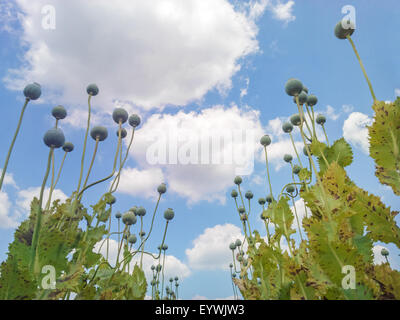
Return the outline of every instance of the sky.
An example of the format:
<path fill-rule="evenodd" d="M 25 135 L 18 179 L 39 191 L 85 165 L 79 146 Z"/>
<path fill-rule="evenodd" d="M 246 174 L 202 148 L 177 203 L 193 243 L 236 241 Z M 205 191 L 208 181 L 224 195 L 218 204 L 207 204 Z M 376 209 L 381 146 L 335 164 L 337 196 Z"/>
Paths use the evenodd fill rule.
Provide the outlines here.
<path fill-rule="evenodd" d="M 115 211 L 125 212 L 134 205 L 146 207 L 145 227 L 149 225 L 149 217 L 155 206 L 158 184 L 166 182 L 168 190 L 162 200 L 148 248 L 154 252 L 161 241 L 165 223 L 161 215 L 166 208 L 174 208 L 175 216 L 168 229 L 167 244 L 166 277 L 177 276 L 181 279 L 180 299 L 231 299 L 233 294 L 228 265 L 231 261 L 229 243 L 243 235 L 231 195 L 235 175 L 244 171 L 242 188 L 254 192 L 251 220 L 252 228 L 265 235 L 256 200 L 268 193 L 265 164 L 260 145 L 256 143 L 262 135 L 269 134 L 273 140 L 268 152 L 274 194 L 291 179 L 290 167 L 283 162 L 283 154 L 293 152 L 288 136 L 282 132 L 281 126 L 297 109 L 284 90 L 284 84 L 291 77 L 300 79 L 319 100 L 316 111 L 327 116 L 326 131 L 331 142 L 343 137 L 353 146 L 354 163 L 346 169 L 350 178 L 363 188 L 381 197 L 383 202 L 394 210 L 399 210 L 400 202 L 389 188 L 380 185 L 374 174 L 374 164 L 368 153 L 367 125 L 372 121 L 372 100 L 365 80 L 349 43 L 334 37 L 333 27 L 343 17 L 342 6 L 351 5 L 355 8 L 357 30 L 353 37 L 379 100 L 392 101 L 400 94 L 399 40 L 398 36 L 400 8 L 397 0 L 374 1 L 262 0 L 241 1 L 213 0 L 113 1 L 97 0 L 95 6 L 92 1 L 28 0 L 0 1 L 0 137 L 0 167 L 4 161 L 24 100 L 22 90 L 27 83 L 36 82 L 42 85 L 42 97 L 28 106 L 7 172 L 5 187 L 0 194 L 0 260 L 4 260 L 15 229 L 27 216 L 32 196 L 38 196 L 45 169 L 48 151 L 42 140 L 43 134 L 55 124 L 50 112 L 55 105 L 64 105 L 69 115 L 59 123 L 67 139 L 75 144 L 75 149 L 67 158 L 54 198 L 66 199 L 77 186 L 87 113 L 86 85 L 96 83 L 101 91 L 92 100 L 93 113 L 92 124 L 107 126 L 109 138 L 100 144 L 90 181 L 108 175 L 111 170 L 117 139 L 117 127 L 110 114 L 119 106 L 142 117 L 116 195 Z M 192 162 L 187 152 L 217 134 L 244 133 L 249 133 L 217 149 L 215 161 Z M 380 246 L 388 247 L 391 266 L 400 269 L 399 251 L 392 245 L 376 243 L 376 263 L 381 263 Z M 88 191 L 83 200 L 86 205 L 94 204 L 109 186 L 104 184 Z M 153 151 L 177 143 L 178 160 L 175 164 L 169 154 L 165 159 Z M 232 163 L 221 161 L 224 151 L 233 155 Z M 89 140 L 87 154 L 92 155 L 94 142 Z M 63 151 L 56 151 L 56 166 L 61 160 Z M 145 261 L 146 275 L 150 274 L 151 261 Z M 296 144 L 300 146 L 300 135 L 294 134 Z M 86 156 L 86 169 L 91 160 Z M 301 209 L 301 199 L 295 204 Z"/>

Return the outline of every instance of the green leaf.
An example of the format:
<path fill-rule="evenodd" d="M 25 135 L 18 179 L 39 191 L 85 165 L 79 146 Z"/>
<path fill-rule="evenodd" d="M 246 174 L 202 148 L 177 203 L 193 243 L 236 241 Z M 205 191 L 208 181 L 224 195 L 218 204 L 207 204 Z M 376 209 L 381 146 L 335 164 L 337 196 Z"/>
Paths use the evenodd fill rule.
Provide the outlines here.
<path fill-rule="evenodd" d="M 334 144 L 330 147 L 323 148 L 323 152 L 319 152 L 318 161 L 320 169 L 320 174 L 323 174 L 331 163 L 334 162 L 338 163 L 341 167 L 345 167 L 351 164 L 353 160 L 353 153 L 350 145 L 346 142 L 344 138 L 342 138 L 334 142 Z M 316 146 L 315 149 L 319 149 Z"/>
<path fill-rule="evenodd" d="M 373 124 L 368 128 L 369 132 L 370 148 L 370 155 L 375 161 L 376 169 L 375 173 L 379 180 L 382 184 L 390 186 L 395 194 L 400 195 L 400 97 L 394 103 L 387 103 L 380 101 L 374 104 L 373 108 L 375 112 Z"/>

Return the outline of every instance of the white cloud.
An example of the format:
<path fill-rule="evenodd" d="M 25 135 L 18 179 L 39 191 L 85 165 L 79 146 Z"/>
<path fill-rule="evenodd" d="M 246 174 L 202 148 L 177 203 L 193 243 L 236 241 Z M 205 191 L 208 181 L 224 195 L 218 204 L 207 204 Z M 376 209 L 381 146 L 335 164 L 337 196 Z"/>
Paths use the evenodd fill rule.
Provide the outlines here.
<path fill-rule="evenodd" d="M 120 184 L 119 182 L 118 192 L 135 196 L 139 196 L 145 198 L 153 198 L 157 196 L 157 188 L 164 180 L 163 171 L 159 168 L 152 168 L 148 169 L 140 170 L 133 168 L 127 168 L 122 170 L 121 175 Z"/>
<path fill-rule="evenodd" d="M 0 192 L 0 228 L 4 228 L 4 229 L 17 227 L 17 223 L 14 218 L 9 216 L 10 213 L 11 203 L 8 197 L 8 194 L 4 193 L 5 192 Z"/>
<path fill-rule="evenodd" d="M 30 206 L 33 199 L 35 197 L 39 198 L 40 194 L 40 187 L 33 187 L 23 190 L 19 190 L 17 194 L 17 198 L 15 202 L 15 211 L 18 218 L 24 217 L 28 214 L 30 210 Z M 59 189 L 54 189 L 52 196 L 52 202 L 58 199 L 62 202 L 69 198 L 64 193 L 64 192 Z M 45 187 L 43 198 L 43 206 L 45 206 L 47 202 L 49 194 L 50 189 Z"/>
<path fill-rule="evenodd" d="M 340 111 L 338 114 L 336 111 L 332 106 L 329 105 L 328 104 L 324 113 L 327 118 L 333 120 L 333 121 L 337 120 L 340 116 Z"/>
<path fill-rule="evenodd" d="M 8 173 L 6 172 L 3 182 L 3 186 L 4 186 L 8 185 L 13 187 L 17 189 L 18 188 L 16 184 L 12 173 Z M 2 173 L 2 169 L 0 169 L 0 176 Z"/>
<path fill-rule="evenodd" d="M 217 89 L 222 92 L 231 88 L 231 78 L 241 68 L 240 59 L 259 50 L 257 36 L 258 30 L 254 20 L 261 15 L 265 7 L 262 3 L 253 2 L 251 12 L 238 10 L 227 0 L 162 0 L 134 1 L 116 0 L 111 2 L 107 0 L 98 0 L 95 7 L 89 2 L 83 1 L 39 0 L 35 1 L 17 0 L 17 4 L 24 15 L 22 24 L 23 32 L 22 40 L 29 48 L 24 57 L 24 63 L 19 69 L 11 70 L 5 80 L 7 87 L 20 90 L 28 81 L 36 81 L 45 88 L 43 98 L 52 102 L 64 101 L 66 104 L 85 103 L 85 85 L 95 82 L 99 85 L 100 93 L 95 100 L 96 107 L 109 111 L 115 99 L 131 102 L 146 109 L 168 105 L 183 105 L 201 99 L 209 90 Z M 48 31 L 42 28 L 41 22 L 43 17 L 40 10 L 45 5 L 53 5 L 56 9 L 56 29 Z M 278 7 L 274 12 L 277 17 L 285 18 L 284 7 Z"/>
<path fill-rule="evenodd" d="M 237 239 L 243 240 L 244 236 L 243 236 L 240 228 L 231 224 L 226 224 L 222 225 L 217 225 L 211 228 L 204 229 L 204 232 L 193 241 L 193 248 L 185 250 L 188 258 L 189 264 L 192 269 L 207 270 L 229 270 L 229 265 L 232 261 L 232 253 L 229 248 L 229 244 Z"/>
<path fill-rule="evenodd" d="M 0 192 L 0 228 L 4 228 L 4 229 L 17 227 L 20 221 L 28 216 L 30 210 L 30 206 L 33 199 L 35 197 L 39 198 L 40 192 L 40 187 L 34 187 L 22 190 L 19 190 L 17 186 L 15 186 L 18 191 L 16 197 L 15 201 L 11 202 L 7 194 L 3 192 Z M 60 189 L 55 189 L 53 192 L 52 201 L 59 199 L 64 202 L 67 198 L 67 197 Z M 43 202 L 43 206 L 45 206 L 48 199 L 49 189 L 50 188 L 46 188 L 44 192 Z"/>
<path fill-rule="evenodd" d="M 187 265 L 182 262 L 174 256 L 170 255 L 166 255 L 165 258 L 164 277 L 168 283 L 168 279 L 172 277 L 178 276 L 180 280 L 187 278 L 191 273 L 191 272 Z M 154 260 L 151 256 L 145 254 L 143 257 L 143 263 L 142 267 L 146 277 L 149 280 L 151 280 L 153 276 L 151 268 L 152 264 L 156 266 L 158 264 L 158 260 Z M 110 239 L 109 246 L 109 253 L 108 260 L 110 264 L 115 265 L 118 251 L 118 243 L 115 239 Z M 140 264 L 140 254 L 136 254 L 132 260 L 130 266 L 130 271 L 132 271 L 135 264 Z M 106 255 L 107 246 L 105 242 L 101 248 L 100 252 L 103 256 L 107 256 Z M 95 245 L 94 252 L 99 252 L 102 241 Z M 158 253 L 153 253 L 154 257 L 158 255 Z M 138 242 L 135 247 L 138 248 Z M 161 258 L 161 264 L 163 262 Z"/>
<path fill-rule="evenodd" d="M 170 192 L 174 192 L 187 199 L 191 204 L 203 200 L 225 202 L 225 190 L 232 185 L 233 178 L 237 174 L 237 170 L 244 166 L 246 162 L 253 165 L 255 149 L 259 147 L 259 138 L 264 134 L 259 118 L 259 112 L 246 107 L 240 109 L 234 105 L 230 107 L 216 106 L 197 112 L 193 111 L 188 113 L 181 111 L 176 114 L 153 114 L 136 133 L 135 142 L 131 155 L 139 165 L 140 171 L 161 168 Z M 166 149 L 165 159 L 159 154 L 153 152 L 156 147 L 160 149 Z M 232 135 L 232 139 L 223 140 L 223 134 Z M 173 149 L 176 144 L 175 151 L 169 153 L 170 148 Z M 221 141 L 219 146 L 213 139 Z M 237 133 L 243 135 L 237 137 Z M 208 143 L 210 147 L 204 147 Z M 228 161 L 230 156 L 232 161 Z"/>
<path fill-rule="evenodd" d="M 386 249 L 387 251 L 387 248 L 383 246 L 379 245 L 375 245 L 373 248 L 374 264 L 379 264 L 386 263 L 386 260 L 383 255 L 382 257 L 381 251 L 382 249 Z"/>
<path fill-rule="evenodd" d="M 347 113 L 351 113 L 354 109 L 354 106 L 352 105 L 344 104 L 342 107 L 343 112 Z"/>
<path fill-rule="evenodd" d="M 241 98 L 245 97 L 248 93 L 249 83 L 250 85 L 250 79 L 248 78 L 245 79 L 246 86 L 240 90 L 240 98 Z"/>
<path fill-rule="evenodd" d="M 396 97 L 400 97 L 400 89 L 395 89 L 395 95 Z"/>
<path fill-rule="evenodd" d="M 368 117 L 368 115 L 358 112 L 352 112 L 349 116 L 344 122 L 343 129 L 343 136 L 346 140 L 362 150 L 366 154 L 370 153 L 369 152 L 368 129 L 365 127 L 372 124 L 372 119 Z"/>
<path fill-rule="evenodd" d="M 293 14 L 293 7 L 295 3 L 295 2 L 291 0 L 286 2 L 287 3 L 283 3 L 279 0 L 278 0 L 276 4 L 269 7 L 269 10 L 271 10 L 275 18 L 284 22 L 287 24 L 288 23 L 295 20 L 296 18 Z"/>

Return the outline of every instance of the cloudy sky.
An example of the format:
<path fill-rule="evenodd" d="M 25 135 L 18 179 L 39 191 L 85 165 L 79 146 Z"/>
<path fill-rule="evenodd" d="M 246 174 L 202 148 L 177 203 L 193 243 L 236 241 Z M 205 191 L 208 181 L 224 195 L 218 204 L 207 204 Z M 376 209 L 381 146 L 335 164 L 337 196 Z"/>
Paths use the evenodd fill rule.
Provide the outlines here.
<path fill-rule="evenodd" d="M 123 107 L 130 113 L 137 113 L 143 118 L 121 179 L 115 209 L 123 212 L 135 205 L 141 205 L 151 212 L 155 204 L 156 188 L 162 181 L 168 184 L 168 192 L 161 202 L 161 211 L 173 207 L 177 215 L 170 227 L 166 241 L 168 245 L 167 274 L 183 278 L 179 293 L 184 299 L 227 298 L 233 295 L 228 268 L 230 261 L 229 243 L 242 235 L 230 194 L 235 174 L 248 163 L 254 164 L 244 178 L 244 188 L 253 190 L 256 200 L 267 193 L 266 170 L 257 142 L 262 134 L 269 134 L 273 142 L 270 148 L 272 183 L 276 192 L 291 178 L 289 168 L 282 159 L 284 153 L 293 153 L 288 136 L 281 131 L 281 126 L 297 109 L 284 91 L 284 84 L 291 77 L 299 78 L 320 99 L 316 111 L 327 116 L 326 128 L 331 142 L 343 136 L 353 146 L 355 160 L 348 170 L 350 176 L 359 186 L 380 196 L 386 204 L 398 211 L 400 203 L 389 189 L 378 184 L 368 152 L 367 125 L 371 123 L 371 97 L 350 45 L 333 37 L 333 27 L 342 16 L 341 7 L 350 4 L 356 8 L 357 29 L 354 38 L 380 101 L 393 100 L 400 92 L 399 42 L 398 37 L 400 7 L 396 0 L 375 1 L 261 0 L 196 0 L 98 1 L 24 0 L 0 0 L 0 106 L 2 114 L 0 129 L 0 161 L 2 166 L 23 101 L 21 91 L 26 84 L 34 81 L 41 84 L 43 93 L 40 100 L 29 105 L 9 168 L 5 186 L 0 195 L 0 259 L 4 259 L 15 228 L 27 215 L 30 199 L 39 193 L 48 151 L 42 141 L 43 133 L 55 124 L 49 112 L 53 106 L 63 104 L 69 115 L 60 124 L 68 140 L 75 144 L 76 150 L 68 156 L 65 166 L 66 175 L 62 176 L 54 196 L 63 200 L 76 188 L 87 113 L 86 85 L 95 82 L 101 91 L 93 100 L 93 125 L 104 125 L 112 133 L 100 146 L 92 177 L 105 177 L 111 169 L 117 129 L 110 116 L 115 107 Z M 185 155 L 194 147 L 206 142 L 210 136 L 246 132 L 251 134 L 223 145 L 215 154 L 216 162 L 200 163 Z M 171 151 L 167 151 L 167 162 L 152 162 L 149 146 L 171 146 L 176 141 L 182 162 L 171 163 Z M 150 246 L 155 250 L 162 237 L 163 221 L 159 219 Z M 85 199 L 87 204 L 94 203 L 107 185 L 89 191 Z M 46 4 L 55 8 L 55 29 L 45 27 L 52 21 L 46 19 Z M 389 245 L 391 265 L 400 268 L 399 251 Z M 265 232 L 254 203 L 253 227 Z M 218 161 L 225 154 L 236 154 L 232 163 Z M 92 152 L 95 143 L 89 141 L 88 154 Z M 62 153 L 56 152 L 56 161 L 61 161 Z M 296 144 L 300 146 L 300 137 L 294 134 Z M 377 253 L 383 244 L 376 244 Z M 145 261 L 148 270 L 152 261 Z M 299 199 L 296 207 L 303 208 Z M 381 261 L 378 253 L 376 263 Z"/>

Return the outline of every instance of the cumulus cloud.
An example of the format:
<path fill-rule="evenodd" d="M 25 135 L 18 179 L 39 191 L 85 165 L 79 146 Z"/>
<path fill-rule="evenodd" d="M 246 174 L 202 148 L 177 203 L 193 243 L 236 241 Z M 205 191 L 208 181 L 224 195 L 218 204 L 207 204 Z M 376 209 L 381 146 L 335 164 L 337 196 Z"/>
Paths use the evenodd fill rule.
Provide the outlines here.
<path fill-rule="evenodd" d="M 17 223 L 10 214 L 11 203 L 8 197 L 8 194 L 4 192 L 0 192 L 0 228 L 4 228 L 4 229 L 17 227 Z"/>
<path fill-rule="evenodd" d="M 118 192 L 135 196 L 140 196 L 144 198 L 153 198 L 158 195 L 156 191 L 157 187 L 160 183 L 164 182 L 164 178 L 162 170 L 159 168 L 152 168 L 148 169 L 140 170 L 133 168 L 127 168 L 122 170 L 121 175 L 120 184 L 119 182 Z"/>
<path fill-rule="evenodd" d="M 400 89 L 397 89 L 396 87 L 395 91 L 395 95 L 396 97 L 400 97 Z"/>
<path fill-rule="evenodd" d="M 20 210 L 24 213 L 30 212 L 30 207 L 32 199 L 35 197 L 39 198 L 40 194 L 40 187 L 31 187 L 31 188 L 20 190 L 17 195 L 16 204 L 19 210 Z M 52 196 L 52 202 L 58 199 L 63 202 L 69 197 L 60 189 L 54 189 Z M 50 189 L 45 187 L 43 198 L 43 204 L 47 204 Z"/>
<path fill-rule="evenodd" d="M 15 188 L 18 188 L 15 181 L 12 173 L 6 173 L 4 177 L 3 183 L 3 187 L 4 186 L 8 185 L 13 187 Z M 0 176 L 2 173 L 2 169 L 0 169 Z"/>
<path fill-rule="evenodd" d="M 30 209 L 31 202 L 35 196 L 36 197 L 39 198 L 40 192 L 40 187 L 34 187 L 20 190 L 16 185 L 17 192 L 15 200 L 11 201 L 7 193 L 3 192 L 0 193 L 0 228 L 4 228 L 4 229 L 17 227 L 20 221 L 28 216 Z M 64 202 L 67 198 L 67 197 L 60 189 L 54 189 L 52 197 L 52 201 L 59 199 Z M 49 187 L 44 190 L 43 205 L 45 205 L 48 199 Z"/>
<path fill-rule="evenodd" d="M 258 30 L 254 20 L 262 14 L 266 6 L 252 1 L 251 10 L 237 10 L 228 0 L 162 0 L 134 1 L 116 0 L 111 2 L 107 0 L 98 0 L 94 7 L 90 2 L 51 0 L 17 0 L 16 3 L 23 14 L 22 23 L 23 34 L 21 39 L 28 48 L 20 68 L 9 71 L 5 81 L 10 89 L 21 89 L 27 81 L 37 81 L 46 89 L 42 98 L 52 101 L 76 104 L 85 101 L 85 85 L 95 82 L 99 85 L 100 93 L 96 100 L 100 108 L 110 111 L 115 100 L 127 101 L 146 109 L 168 105 L 182 106 L 202 98 L 209 90 L 217 89 L 223 92 L 230 89 L 232 76 L 240 70 L 242 58 L 259 50 L 258 42 L 256 38 Z M 41 10 L 44 5 L 53 5 L 56 10 L 56 30 L 46 30 L 42 28 L 42 16 Z M 277 16 L 281 16 L 282 9 L 276 9 Z"/>
<path fill-rule="evenodd" d="M 275 19 L 280 20 L 284 22 L 287 24 L 290 22 L 295 20 L 296 18 L 293 14 L 293 7 L 295 4 L 295 2 L 291 0 L 286 2 L 287 3 L 283 3 L 279 0 L 275 3 L 276 4 L 270 6 L 269 9 L 272 12 Z"/>
<path fill-rule="evenodd" d="M 238 174 L 251 174 L 253 170 L 255 149 L 259 147 L 258 139 L 264 133 L 259 118 L 259 112 L 246 107 L 239 109 L 235 104 L 230 107 L 216 106 L 198 112 L 194 111 L 190 112 L 181 111 L 175 114 L 153 114 L 136 133 L 136 139 L 131 155 L 141 168 L 130 173 L 151 172 L 154 185 L 159 184 L 162 177 L 168 185 L 169 191 L 188 199 L 191 204 L 203 200 L 225 202 L 225 191 L 227 187 L 231 186 L 233 177 Z M 132 178 L 129 182 L 129 189 L 135 184 L 135 193 L 139 194 L 142 188 L 145 192 L 151 188 Z M 160 168 L 157 172 L 154 168 Z"/>
<path fill-rule="evenodd" d="M 344 122 L 343 129 L 343 137 L 366 154 L 368 154 L 369 150 L 368 131 L 367 126 L 371 125 L 373 120 L 365 114 L 358 112 L 352 112 L 349 116 Z"/>
<path fill-rule="evenodd" d="M 187 278 L 191 273 L 191 272 L 187 265 L 174 256 L 170 255 L 165 256 L 164 276 L 167 280 L 172 277 L 178 276 L 180 280 Z M 147 279 L 151 280 L 153 276 L 151 269 L 151 265 L 157 265 L 158 261 L 154 260 L 151 256 L 147 255 L 143 255 L 143 270 Z M 118 247 L 119 245 L 117 241 L 113 239 L 110 239 L 109 246 L 109 253 L 108 260 L 110 264 L 115 265 L 118 251 Z M 104 256 L 106 256 L 107 247 L 105 242 L 102 246 L 102 240 L 94 246 L 94 252 L 98 253 L 99 252 Z M 140 256 L 138 253 L 132 260 L 130 264 L 131 268 L 129 269 L 132 271 L 135 264 L 140 264 Z M 159 253 L 153 253 L 154 257 Z"/>
<path fill-rule="evenodd" d="M 231 224 L 226 224 L 222 225 L 217 225 L 211 228 L 204 229 L 206 230 L 193 241 L 193 247 L 185 251 L 188 259 L 189 264 L 192 269 L 205 270 L 229 270 L 229 265 L 232 261 L 232 253 L 229 248 L 229 244 L 237 239 L 243 240 L 244 236 L 242 233 L 240 228 Z"/>

